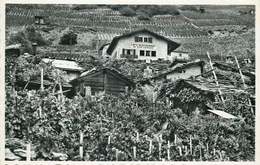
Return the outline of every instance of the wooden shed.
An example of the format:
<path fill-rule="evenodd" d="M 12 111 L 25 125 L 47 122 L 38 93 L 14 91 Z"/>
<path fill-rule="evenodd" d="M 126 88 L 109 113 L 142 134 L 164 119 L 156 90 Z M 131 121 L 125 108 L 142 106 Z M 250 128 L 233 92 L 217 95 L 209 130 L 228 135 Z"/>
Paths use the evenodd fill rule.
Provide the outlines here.
<path fill-rule="evenodd" d="M 94 68 L 88 71 L 84 72 L 76 79 L 71 82 L 72 85 L 75 93 L 79 93 L 82 95 L 96 95 L 103 92 L 107 94 L 111 94 L 116 95 L 129 91 L 134 87 L 134 83 L 129 79 L 114 68 L 109 68 L 103 67 L 105 68 Z"/>

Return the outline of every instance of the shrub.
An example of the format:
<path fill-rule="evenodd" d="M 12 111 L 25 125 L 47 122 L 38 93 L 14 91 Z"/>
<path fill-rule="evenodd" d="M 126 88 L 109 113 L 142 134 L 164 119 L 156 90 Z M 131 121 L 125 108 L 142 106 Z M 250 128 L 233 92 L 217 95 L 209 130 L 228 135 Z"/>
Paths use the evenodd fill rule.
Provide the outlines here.
<path fill-rule="evenodd" d="M 50 43 L 44 39 L 43 38 L 40 33 L 36 31 L 36 29 L 32 26 L 30 26 L 26 28 L 26 33 L 28 36 L 28 40 L 32 42 L 33 43 L 37 43 L 38 46 L 42 46 L 47 45 Z"/>
<path fill-rule="evenodd" d="M 59 44 L 66 45 L 73 45 L 77 44 L 77 34 L 73 33 L 75 32 L 70 31 L 69 32 L 63 35 L 60 40 Z"/>
<path fill-rule="evenodd" d="M 22 45 L 22 53 L 26 52 L 28 53 L 32 53 L 32 43 L 36 43 L 40 46 L 49 45 L 50 43 L 51 42 L 44 39 L 43 38 L 40 33 L 36 31 L 36 29 L 32 26 L 30 26 L 25 29 L 26 30 L 20 31 L 18 32 L 10 36 L 11 37 L 7 40 L 7 44 L 18 44 L 18 43 Z"/>

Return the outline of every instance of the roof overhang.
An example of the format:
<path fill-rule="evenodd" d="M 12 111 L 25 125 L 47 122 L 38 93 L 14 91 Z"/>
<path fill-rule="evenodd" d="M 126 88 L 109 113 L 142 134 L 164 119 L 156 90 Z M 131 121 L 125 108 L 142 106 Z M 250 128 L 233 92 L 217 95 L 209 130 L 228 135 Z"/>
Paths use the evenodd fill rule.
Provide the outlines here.
<path fill-rule="evenodd" d="M 158 39 L 166 41 L 168 45 L 168 54 L 179 47 L 180 45 L 180 44 L 169 39 L 165 37 L 153 32 L 146 29 L 143 29 L 135 31 L 129 33 L 123 34 L 124 35 L 114 37 L 112 41 L 107 50 L 107 54 L 111 55 L 113 51 L 118 43 L 120 39 L 128 37 L 141 33 L 147 33 L 153 36 Z"/>

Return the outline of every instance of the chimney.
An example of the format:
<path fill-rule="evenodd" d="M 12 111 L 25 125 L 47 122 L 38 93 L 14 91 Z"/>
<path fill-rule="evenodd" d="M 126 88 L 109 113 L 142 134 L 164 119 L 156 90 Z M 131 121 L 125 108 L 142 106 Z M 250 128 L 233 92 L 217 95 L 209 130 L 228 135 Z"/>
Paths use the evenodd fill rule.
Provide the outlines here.
<path fill-rule="evenodd" d="M 33 53 L 34 57 L 36 54 L 36 52 L 37 48 L 36 50 L 37 46 L 37 43 L 32 43 Z"/>

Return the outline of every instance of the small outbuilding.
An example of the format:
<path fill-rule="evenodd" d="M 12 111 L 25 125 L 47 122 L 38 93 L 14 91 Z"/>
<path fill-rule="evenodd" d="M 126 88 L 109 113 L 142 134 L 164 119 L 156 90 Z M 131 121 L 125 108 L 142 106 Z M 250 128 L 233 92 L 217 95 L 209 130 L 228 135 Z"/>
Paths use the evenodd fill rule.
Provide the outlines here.
<path fill-rule="evenodd" d="M 134 86 L 134 82 L 133 82 L 117 70 L 113 68 L 103 67 L 101 68 L 94 68 L 85 72 L 84 72 L 76 79 L 71 82 L 71 85 L 72 83 L 74 89 L 74 93 L 79 93 L 82 95 L 97 95 L 101 93 L 111 94 L 116 95 L 130 91 Z"/>
<path fill-rule="evenodd" d="M 44 58 L 41 60 L 45 63 L 51 63 L 51 65 L 55 68 L 59 69 L 66 72 L 66 74 L 64 78 L 68 83 L 74 79 L 80 76 L 81 72 L 83 72 L 85 69 L 79 66 L 79 64 L 77 62 L 69 60 L 60 60 L 54 59 Z"/>
<path fill-rule="evenodd" d="M 5 54 L 6 58 L 16 58 L 20 56 L 21 52 L 21 44 L 14 44 L 12 45 L 6 46 L 5 50 Z"/>
<path fill-rule="evenodd" d="M 165 84 L 159 91 L 157 98 L 159 100 L 163 100 L 167 101 L 169 105 L 170 105 L 174 108 L 179 108 L 183 110 L 183 112 L 189 115 L 198 110 L 202 114 L 213 113 L 219 116 L 226 118 L 235 118 L 231 115 L 228 115 L 224 112 L 219 110 L 215 110 L 213 106 L 214 105 L 221 102 L 219 95 L 219 89 L 223 93 L 224 97 L 230 94 L 234 93 L 245 92 L 242 90 L 236 89 L 234 86 L 230 85 L 219 84 L 219 86 L 216 86 L 215 82 L 205 78 L 201 77 L 194 79 L 181 79 Z"/>
<path fill-rule="evenodd" d="M 174 81 L 178 79 L 186 79 L 200 75 L 203 73 L 205 62 L 203 61 L 198 60 L 198 61 L 189 62 L 185 63 L 173 63 L 171 64 L 169 69 L 163 71 L 152 77 L 151 80 L 153 80 L 157 82 L 162 82 L 167 80 Z"/>
<path fill-rule="evenodd" d="M 37 15 L 33 18 L 35 18 L 35 24 L 38 25 L 44 25 L 48 24 L 48 17 L 40 15 Z"/>

